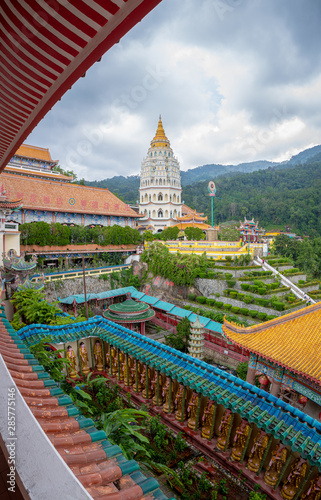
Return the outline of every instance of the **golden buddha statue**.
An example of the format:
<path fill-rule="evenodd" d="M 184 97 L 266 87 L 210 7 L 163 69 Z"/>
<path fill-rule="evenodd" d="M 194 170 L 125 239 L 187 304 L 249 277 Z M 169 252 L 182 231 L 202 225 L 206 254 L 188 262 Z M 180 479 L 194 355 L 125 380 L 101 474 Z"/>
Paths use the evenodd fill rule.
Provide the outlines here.
<path fill-rule="evenodd" d="M 121 351 L 119 351 L 119 361 L 120 369 L 118 372 L 118 358 L 117 361 L 117 378 L 119 381 L 123 381 L 124 379 L 124 372 L 122 368 L 125 360 L 125 354 Z"/>
<path fill-rule="evenodd" d="M 150 387 L 150 391 L 149 395 L 151 399 L 152 398 L 154 397 L 156 393 L 157 383 L 157 373 L 155 370 L 154 376 L 151 380 Z M 154 400 L 153 401 L 154 403 Z"/>
<path fill-rule="evenodd" d="M 81 367 L 80 371 L 85 375 L 88 375 L 90 371 L 90 369 L 88 366 L 88 355 L 87 350 L 85 346 L 84 342 L 80 342 L 79 351 L 80 361 Z"/>
<path fill-rule="evenodd" d="M 268 444 L 269 439 L 265 432 L 261 430 L 257 435 L 254 440 L 252 448 L 250 452 L 249 459 L 248 458 L 247 468 L 253 472 L 257 472 L 260 466 L 266 449 Z"/>
<path fill-rule="evenodd" d="M 232 415 L 231 411 L 229 410 L 225 410 L 219 427 L 219 434 L 220 432 L 217 442 L 217 446 L 222 452 L 225 448 L 228 433 L 231 421 Z"/>
<path fill-rule="evenodd" d="M 112 346 L 110 346 L 110 350 L 112 369 L 112 376 L 115 376 L 118 372 L 118 362 L 116 349 Z"/>
<path fill-rule="evenodd" d="M 309 488 L 301 498 L 303 499 L 301 500 L 320 500 L 321 498 L 321 474 L 317 474 L 313 480 L 312 481 Z"/>
<path fill-rule="evenodd" d="M 207 406 L 204 411 L 204 413 L 202 419 L 202 429 L 201 434 L 202 438 L 207 439 L 211 438 L 210 437 L 211 430 L 212 426 L 213 418 L 215 408 L 215 404 L 214 402 L 210 400 L 207 405 Z"/>
<path fill-rule="evenodd" d="M 169 413 L 169 397 L 170 381 L 169 377 L 167 377 L 165 385 L 163 386 L 162 395 L 164 404 L 163 405 L 163 412 L 168 413 Z"/>
<path fill-rule="evenodd" d="M 264 482 L 268 485 L 274 487 L 278 479 L 284 465 L 287 459 L 287 451 L 285 447 L 281 444 L 277 445 L 273 452 L 269 463 L 266 470 L 264 477 Z"/>
<path fill-rule="evenodd" d="M 103 371 L 103 353 L 101 344 L 99 340 L 97 339 L 95 343 L 94 350 L 94 354 L 95 366 L 96 370 L 100 372 Z"/>
<path fill-rule="evenodd" d="M 197 416 L 197 412 L 199 397 L 197 393 L 193 393 L 193 395 L 188 405 L 187 412 L 189 416 L 188 421 L 188 427 L 193 430 L 195 430 Z"/>
<path fill-rule="evenodd" d="M 246 444 L 247 439 L 250 429 L 250 425 L 246 422 L 242 422 L 240 426 L 237 428 L 234 439 L 231 456 L 235 461 L 240 461 L 242 454 Z"/>
<path fill-rule="evenodd" d="M 182 420 L 183 400 L 183 398 L 184 386 L 180 384 L 174 401 L 175 409 L 175 417 L 177 421 L 181 422 Z M 187 416 L 186 405 L 185 405 L 183 417 L 183 421 L 185 420 Z"/>
<path fill-rule="evenodd" d="M 73 350 L 71 346 L 69 345 L 67 349 L 67 354 L 66 356 L 69 362 L 68 373 L 70 378 L 75 378 L 77 377 L 76 366 L 76 358 Z"/>
<path fill-rule="evenodd" d="M 282 487 L 281 492 L 282 497 L 286 500 L 292 500 L 294 497 L 301 483 L 305 476 L 307 468 L 307 464 L 302 458 L 297 458 L 292 465 L 291 470 L 287 478 Z"/>

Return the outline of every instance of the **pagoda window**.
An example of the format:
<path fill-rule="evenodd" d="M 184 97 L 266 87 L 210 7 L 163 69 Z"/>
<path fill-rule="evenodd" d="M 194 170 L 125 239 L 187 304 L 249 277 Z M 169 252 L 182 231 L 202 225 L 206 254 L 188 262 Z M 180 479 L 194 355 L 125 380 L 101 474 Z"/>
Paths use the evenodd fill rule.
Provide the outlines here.
<path fill-rule="evenodd" d="M 144 214 L 147 215 L 147 209 L 145 209 Z"/>
<path fill-rule="evenodd" d="M 156 201 L 156 195 L 154 193 L 153 197 L 153 201 Z"/>
<path fill-rule="evenodd" d="M 177 201 L 179 204 L 179 196 L 177 196 Z"/>
<path fill-rule="evenodd" d="M 170 201 L 172 201 L 172 195 L 170 195 Z"/>
<path fill-rule="evenodd" d="M 180 210 L 178 213 L 178 217 L 180 217 Z"/>
<path fill-rule="evenodd" d="M 158 179 L 156 179 L 156 185 L 158 185 Z"/>
<path fill-rule="evenodd" d="M 162 185 L 162 179 L 159 179 L 159 185 Z"/>
<path fill-rule="evenodd" d="M 147 202 L 148 201 L 148 197 L 146 192 L 145 197 L 145 201 Z"/>
<path fill-rule="evenodd" d="M 168 210 L 166 210 L 165 213 L 165 218 L 168 218 Z"/>
<path fill-rule="evenodd" d="M 164 200 L 165 201 L 167 202 L 168 200 L 168 195 L 166 194 L 165 193 Z"/>
<path fill-rule="evenodd" d="M 178 217 L 177 216 L 177 212 L 175 208 L 173 215 L 174 218 Z"/>
<path fill-rule="evenodd" d="M 149 195 L 149 201 L 151 201 L 151 195 Z"/>
<path fill-rule="evenodd" d="M 173 197 L 173 202 L 176 202 L 176 194 L 174 194 Z"/>
<path fill-rule="evenodd" d="M 148 215 L 150 219 L 151 216 L 151 212 L 149 210 Z"/>
<path fill-rule="evenodd" d="M 172 218 L 172 211 L 170 211 L 170 218 Z"/>
<path fill-rule="evenodd" d="M 159 193 L 158 196 L 158 201 L 163 201 L 163 197 L 162 193 Z"/>
<path fill-rule="evenodd" d="M 158 216 L 159 218 L 163 218 L 163 211 L 160 209 L 158 212 Z"/>
<path fill-rule="evenodd" d="M 153 218 L 156 218 L 156 212 L 157 211 L 153 210 L 152 215 Z"/>

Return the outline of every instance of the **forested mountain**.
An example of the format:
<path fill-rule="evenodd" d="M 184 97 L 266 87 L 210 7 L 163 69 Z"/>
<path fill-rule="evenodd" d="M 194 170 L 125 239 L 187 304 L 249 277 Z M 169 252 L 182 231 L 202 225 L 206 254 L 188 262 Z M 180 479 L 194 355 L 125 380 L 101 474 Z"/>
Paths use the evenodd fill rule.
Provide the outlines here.
<path fill-rule="evenodd" d="M 271 167 L 280 168 L 288 168 L 296 164 L 304 164 L 314 156 L 321 152 L 321 145 L 303 151 L 293 157 L 289 160 L 281 163 L 276 163 L 265 160 L 232 165 L 209 164 L 185 171 L 181 171 L 181 182 L 183 187 L 202 181 L 207 181 L 223 176 L 230 176 L 239 173 L 250 173 L 255 171 L 267 169 Z M 135 204 L 139 196 L 138 192 L 140 181 L 139 175 L 125 177 L 123 176 L 117 176 L 99 181 L 85 181 L 86 185 L 103 188 L 107 188 L 127 203 L 131 204 Z"/>
<path fill-rule="evenodd" d="M 214 200 L 214 222 L 218 223 L 232 219 L 243 219 L 244 216 L 256 219 L 265 228 L 275 225 L 289 225 L 292 231 L 313 236 L 321 235 L 321 153 L 311 158 L 307 163 L 284 169 L 270 168 L 249 174 L 239 174 L 228 177 L 220 177 L 216 180 L 217 196 Z M 210 218 L 210 200 L 207 189 L 207 181 L 203 181 L 183 189 L 183 199 L 187 205 L 205 213 Z"/>
<path fill-rule="evenodd" d="M 236 166 L 208 165 L 196 168 L 185 172 L 181 172 L 183 189 L 182 198 L 187 205 L 204 213 L 211 221 L 210 206 L 210 200 L 207 189 L 208 181 L 215 178 L 217 192 L 214 201 L 214 220 L 216 224 L 233 219 L 243 219 L 244 216 L 254 218 L 265 228 L 276 226 L 290 226 L 293 232 L 314 236 L 321 235 L 321 145 L 306 150 L 292 157 L 289 161 L 277 164 L 265 161 L 241 164 Z M 135 204 L 138 198 L 139 176 L 116 176 L 102 181 L 86 182 L 86 184 L 98 187 L 106 187 L 129 204 Z M 223 170 L 231 167 L 247 170 L 258 170 L 248 173 L 240 173 L 235 170 Z"/>

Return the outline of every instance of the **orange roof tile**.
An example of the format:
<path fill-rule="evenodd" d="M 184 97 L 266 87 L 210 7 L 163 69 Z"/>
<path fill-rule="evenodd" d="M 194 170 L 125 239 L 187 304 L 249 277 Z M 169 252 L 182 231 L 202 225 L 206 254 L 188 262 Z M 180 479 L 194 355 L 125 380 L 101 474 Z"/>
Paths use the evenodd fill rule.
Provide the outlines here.
<path fill-rule="evenodd" d="M 25 144 L 22 144 L 16 152 L 15 155 L 46 161 L 50 162 L 54 161 L 52 159 L 48 148 L 42 148 L 37 146 L 33 146 Z"/>
<path fill-rule="evenodd" d="M 225 321 L 222 328 L 225 336 L 235 344 L 291 370 L 296 373 L 301 374 L 319 383 L 321 382 L 321 302 L 315 304 L 289 314 L 261 324 L 245 328 Z"/>
<path fill-rule="evenodd" d="M 137 217 L 137 213 L 133 211 L 130 207 L 120 200 L 107 189 L 91 187 L 34 178 L 12 174 L 5 172 L 1 174 L 1 180 L 5 187 L 8 198 L 14 199 L 18 199 L 22 198 L 24 209 L 93 214 Z"/>

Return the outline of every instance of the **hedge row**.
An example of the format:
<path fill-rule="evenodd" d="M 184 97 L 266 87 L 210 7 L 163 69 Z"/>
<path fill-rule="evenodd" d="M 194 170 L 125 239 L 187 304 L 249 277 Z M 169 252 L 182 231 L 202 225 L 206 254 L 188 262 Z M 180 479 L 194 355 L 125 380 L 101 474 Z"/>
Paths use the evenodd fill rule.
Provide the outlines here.
<path fill-rule="evenodd" d="M 226 304 L 221 301 L 218 301 L 214 299 L 207 298 L 203 296 L 198 296 L 200 297 L 196 297 L 196 301 L 201 304 L 205 304 L 211 307 L 216 307 L 220 309 L 222 308 L 227 311 L 229 311 L 235 314 L 241 314 L 245 316 L 249 315 L 253 318 L 257 317 L 263 321 L 273 319 L 277 316 L 272 315 L 268 315 L 267 313 L 250 310 L 246 308 L 242 308 L 238 306 L 232 306 L 232 304 Z M 189 300 L 195 300 L 195 296 L 193 293 L 188 295 Z M 283 306 L 285 304 L 279 303 Z M 256 299 L 259 300 L 265 300 L 263 299 Z M 263 305 L 262 303 L 257 305 Z M 188 310 L 188 305 L 187 308 Z M 217 313 L 220 314 L 222 313 Z"/>

